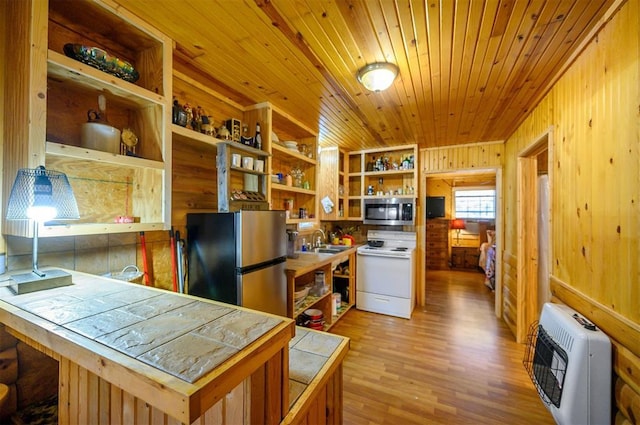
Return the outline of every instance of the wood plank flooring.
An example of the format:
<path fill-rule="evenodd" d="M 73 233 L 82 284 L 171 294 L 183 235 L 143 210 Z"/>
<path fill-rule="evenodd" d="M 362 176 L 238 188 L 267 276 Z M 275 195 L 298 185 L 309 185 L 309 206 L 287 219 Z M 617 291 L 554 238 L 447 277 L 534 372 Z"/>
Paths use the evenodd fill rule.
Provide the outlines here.
<path fill-rule="evenodd" d="M 540 400 L 522 364 L 524 346 L 516 343 L 512 335 L 503 322 L 495 317 L 493 310 L 493 294 L 483 284 L 483 274 L 459 271 L 427 271 L 427 307 L 416 308 L 410 320 L 364 312 L 353 309 L 333 327 L 331 332 L 351 337 L 351 346 L 344 365 L 344 424 L 353 424 L 531 424 L 542 425 L 555 423 Z"/>

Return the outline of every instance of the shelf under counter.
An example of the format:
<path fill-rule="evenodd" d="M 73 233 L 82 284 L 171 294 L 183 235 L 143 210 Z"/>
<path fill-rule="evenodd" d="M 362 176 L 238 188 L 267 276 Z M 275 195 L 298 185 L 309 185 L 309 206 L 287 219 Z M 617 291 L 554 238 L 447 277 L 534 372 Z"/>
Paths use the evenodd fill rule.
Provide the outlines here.
<path fill-rule="evenodd" d="M 327 326 L 325 326 L 324 331 L 329 331 L 336 324 L 338 320 L 352 308 L 355 307 L 355 303 L 350 303 L 342 302 L 341 305 L 340 310 L 339 310 L 337 315 L 332 315 L 332 323 Z"/>
<path fill-rule="evenodd" d="M 322 311 L 325 319 L 325 325 L 323 330 L 329 330 L 355 303 L 341 303 L 343 307 L 338 315 L 331 315 L 331 306 L 334 281 L 333 271 L 340 264 L 349 262 L 350 270 L 356 270 L 355 262 L 358 245 L 354 245 L 338 253 L 319 253 L 309 252 L 299 253 L 298 258 L 288 258 L 285 269 L 287 277 L 287 308 L 288 316 L 295 319 L 308 308 L 315 308 Z M 304 302 L 296 308 L 293 297 L 296 286 L 300 287 L 315 282 L 314 272 L 323 271 L 325 275 L 325 282 L 331 289 L 319 297 L 308 295 Z M 349 294 L 355 294 L 355 275 L 339 274 L 339 279 L 346 280 L 348 287 Z"/>

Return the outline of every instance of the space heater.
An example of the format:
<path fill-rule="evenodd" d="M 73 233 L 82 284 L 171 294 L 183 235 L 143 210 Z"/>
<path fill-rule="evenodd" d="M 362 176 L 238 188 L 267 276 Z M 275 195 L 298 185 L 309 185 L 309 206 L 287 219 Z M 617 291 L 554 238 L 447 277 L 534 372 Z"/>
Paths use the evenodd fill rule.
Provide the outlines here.
<path fill-rule="evenodd" d="M 524 364 L 542 400 L 558 424 L 563 425 L 577 424 L 584 425 L 598 425 L 611 423 L 612 374 L 611 345 L 609 338 L 591 322 L 569 307 L 545 302 L 539 320 L 531 326 L 528 336 L 524 359 Z"/>

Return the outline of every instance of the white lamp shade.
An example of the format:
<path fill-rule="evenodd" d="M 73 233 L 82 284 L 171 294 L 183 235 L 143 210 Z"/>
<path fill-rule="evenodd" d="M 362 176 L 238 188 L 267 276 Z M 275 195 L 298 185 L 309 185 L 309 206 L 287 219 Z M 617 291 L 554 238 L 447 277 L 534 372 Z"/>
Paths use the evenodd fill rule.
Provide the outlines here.
<path fill-rule="evenodd" d="M 395 79 L 398 73 L 398 69 L 396 65 L 386 62 L 382 62 L 378 63 L 372 63 L 359 70 L 357 77 L 361 84 L 367 89 L 371 91 L 380 91 L 388 89 Z"/>

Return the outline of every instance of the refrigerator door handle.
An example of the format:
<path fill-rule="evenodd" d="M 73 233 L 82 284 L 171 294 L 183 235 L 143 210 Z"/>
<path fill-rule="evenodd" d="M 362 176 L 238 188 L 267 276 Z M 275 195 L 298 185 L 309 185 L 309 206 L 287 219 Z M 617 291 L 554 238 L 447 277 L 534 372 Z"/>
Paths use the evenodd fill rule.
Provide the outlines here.
<path fill-rule="evenodd" d="M 236 274 L 245 274 L 268 267 L 285 262 L 287 258 L 286 256 L 282 256 L 269 261 L 264 262 L 243 267 L 236 267 Z"/>

